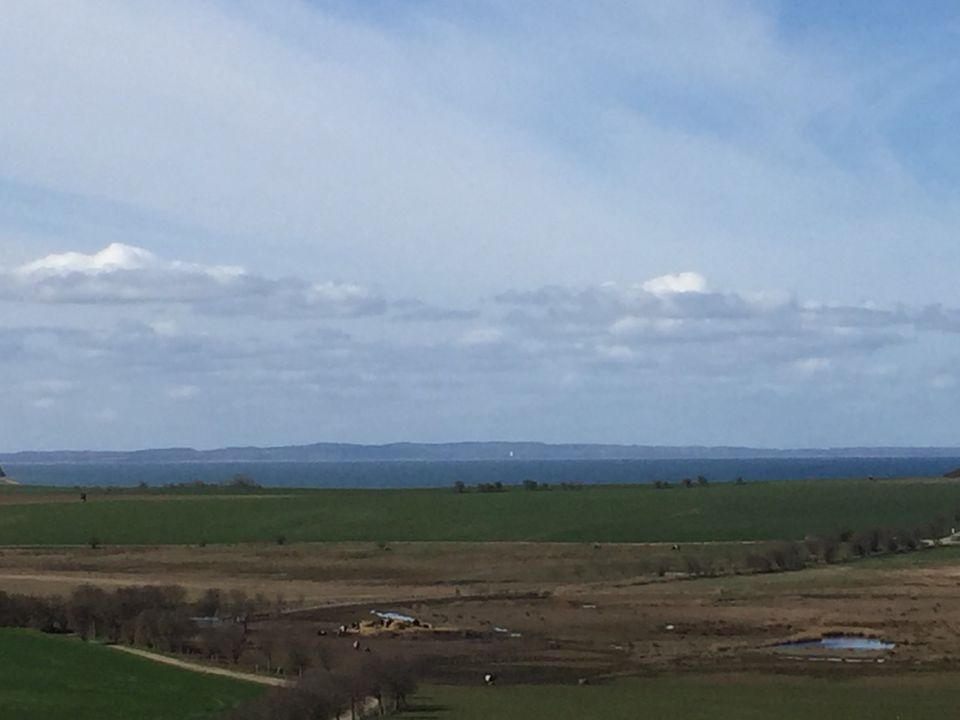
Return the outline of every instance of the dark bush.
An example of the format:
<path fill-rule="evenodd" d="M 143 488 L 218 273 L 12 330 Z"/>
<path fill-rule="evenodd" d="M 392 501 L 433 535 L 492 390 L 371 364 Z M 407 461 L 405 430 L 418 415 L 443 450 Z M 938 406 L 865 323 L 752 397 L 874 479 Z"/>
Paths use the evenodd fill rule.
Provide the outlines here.
<path fill-rule="evenodd" d="M 241 489 L 261 489 L 261 485 L 255 481 L 252 477 L 243 473 L 238 473 L 232 477 L 229 483 L 230 487 Z"/>

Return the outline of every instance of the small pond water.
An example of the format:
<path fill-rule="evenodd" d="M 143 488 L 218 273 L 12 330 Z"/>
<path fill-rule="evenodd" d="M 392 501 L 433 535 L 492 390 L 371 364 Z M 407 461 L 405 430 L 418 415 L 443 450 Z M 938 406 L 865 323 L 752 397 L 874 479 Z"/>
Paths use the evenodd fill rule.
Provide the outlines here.
<path fill-rule="evenodd" d="M 775 647 L 782 649 L 819 649 L 869 651 L 875 651 L 890 650 L 896 647 L 895 643 L 870 638 L 851 636 L 828 636 L 817 639 L 782 643 Z"/>

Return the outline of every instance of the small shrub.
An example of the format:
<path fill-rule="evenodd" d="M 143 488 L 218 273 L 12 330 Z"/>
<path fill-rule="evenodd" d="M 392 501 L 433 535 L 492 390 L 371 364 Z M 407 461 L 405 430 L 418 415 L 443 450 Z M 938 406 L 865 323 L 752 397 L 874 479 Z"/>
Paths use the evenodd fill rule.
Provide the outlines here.
<path fill-rule="evenodd" d="M 230 480 L 229 485 L 234 488 L 243 489 L 260 489 L 261 485 L 255 481 L 252 477 L 243 473 L 237 473 Z M 197 485 L 202 487 L 203 483 L 199 481 L 195 481 Z"/>
<path fill-rule="evenodd" d="M 762 573 L 768 573 L 772 572 L 774 568 L 772 560 L 767 556 L 756 553 L 749 553 L 745 558 L 745 563 L 747 567 L 755 572 Z"/>
<path fill-rule="evenodd" d="M 839 552 L 839 545 L 836 540 L 829 538 L 823 538 L 820 543 L 820 555 L 825 563 L 830 564 L 837 561 Z"/>
<path fill-rule="evenodd" d="M 886 540 L 886 548 L 888 552 L 893 553 L 899 552 L 901 548 L 900 539 L 895 535 L 889 535 Z"/>
<path fill-rule="evenodd" d="M 910 552 L 915 551 L 920 548 L 920 544 L 916 531 L 909 531 L 902 534 L 902 542 L 905 549 Z"/>
<path fill-rule="evenodd" d="M 688 574 L 694 576 L 699 576 L 707 573 L 704 563 L 697 556 L 686 556 L 684 560 L 686 568 Z"/>

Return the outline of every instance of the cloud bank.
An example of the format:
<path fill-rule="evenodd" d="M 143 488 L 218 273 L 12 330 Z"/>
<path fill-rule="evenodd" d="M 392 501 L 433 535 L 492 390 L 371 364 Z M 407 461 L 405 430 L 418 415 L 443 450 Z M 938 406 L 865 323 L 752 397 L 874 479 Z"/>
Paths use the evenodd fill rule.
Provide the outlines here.
<path fill-rule="evenodd" d="M 618 406 L 629 400 L 657 403 L 657 418 L 668 419 L 696 397 L 708 397 L 724 387 L 748 407 L 764 397 L 783 398 L 864 392 L 866 386 L 887 396 L 915 383 L 943 393 L 953 388 L 954 372 L 948 363 L 935 363 L 923 372 L 907 358 L 919 348 L 954 342 L 960 327 L 960 313 L 956 308 L 825 304 L 774 291 L 762 294 L 715 290 L 701 273 L 689 271 L 622 284 L 612 282 L 580 288 L 560 286 L 512 290 L 456 310 L 443 310 L 416 299 L 383 297 L 353 285 L 301 278 L 271 279 L 250 274 L 241 267 L 165 259 L 141 248 L 114 244 L 94 253 L 64 252 L 38 258 L 4 272 L 1 308 L 59 307 L 76 321 L 0 328 L 3 361 L 14 392 L 29 416 L 40 418 L 92 402 L 93 395 L 115 398 L 93 427 L 127 415 L 132 395 L 163 414 L 183 405 L 203 413 L 244 412 L 262 403 L 270 412 L 309 416 L 312 402 L 330 408 L 368 407 L 388 425 L 420 405 L 429 409 L 414 424 L 430 428 L 465 400 L 472 418 L 480 406 L 488 418 L 479 425 L 490 432 L 503 412 L 572 412 L 576 404 Z M 683 405 L 659 407 L 667 388 Z"/>
<path fill-rule="evenodd" d="M 0 296 L 10 300 L 56 304 L 184 304 L 200 312 L 230 315 L 277 315 L 306 314 L 321 317 L 351 317 L 384 314 L 387 304 L 378 293 L 359 285 L 326 281 L 312 282 L 296 278 L 277 280 L 251 274 L 239 266 L 219 266 L 164 260 L 146 249 L 118 243 L 114 243 L 96 253 L 69 252 L 49 255 L 27 263 L 1 275 Z"/>

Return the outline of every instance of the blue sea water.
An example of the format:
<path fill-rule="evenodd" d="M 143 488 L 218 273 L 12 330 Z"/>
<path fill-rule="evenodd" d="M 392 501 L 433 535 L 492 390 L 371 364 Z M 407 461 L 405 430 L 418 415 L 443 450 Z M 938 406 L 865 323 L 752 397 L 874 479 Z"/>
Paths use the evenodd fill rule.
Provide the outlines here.
<path fill-rule="evenodd" d="M 152 486 L 199 480 L 208 483 L 222 483 L 239 473 L 247 474 L 263 486 L 274 487 L 398 488 L 450 486 L 459 479 L 469 485 L 498 482 L 517 485 L 526 479 L 555 484 L 572 481 L 587 484 L 649 483 L 659 480 L 673 482 L 702 474 L 712 482 L 730 482 L 741 476 L 748 481 L 868 477 L 938 476 L 960 466 L 960 457 L 899 457 L 895 458 L 824 458 L 633 460 L 598 460 L 543 461 L 521 460 L 497 461 L 296 462 L 226 463 L 4 464 L 6 472 L 23 484 L 63 486 L 130 486 L 144 482 Z"/>

